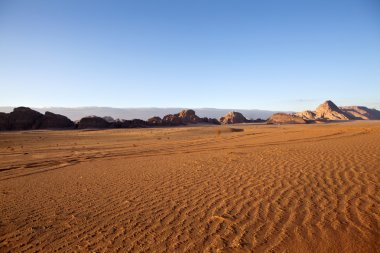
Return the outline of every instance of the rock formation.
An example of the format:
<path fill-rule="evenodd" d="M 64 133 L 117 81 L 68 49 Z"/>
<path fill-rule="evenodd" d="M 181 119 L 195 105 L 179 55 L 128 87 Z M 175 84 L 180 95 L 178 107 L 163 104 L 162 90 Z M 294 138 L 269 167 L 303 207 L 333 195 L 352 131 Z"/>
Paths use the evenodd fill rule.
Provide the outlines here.
<path fill-rule="evenodd" d="M 332 101 L 328 100 L 323 103 L 324 104 L 319 105 L 315 111 L 306 111 L 300 112 L 293 114 L 274 114 L 268 121 L 268 123 L 305 123 L 300 120 L 301 118 L 308 123 L 313 122 L 318 123 L 327 122 L 331 120 L 356 120 L 360 119 L 369 120 L 380 120 L 380 111 L 362 106 L 343 106 L 339 107 L 335 105 Z"/>
<path fill-rule="evenodd" d="M 328 100 L 329 101 L 326 101 L 322 104 L 318 106 L 315 112 L 316 118 L 326 119 L 331 120 L 348 120 L 351 118 L 350 117 L 335 105 L 332 101 Z"/>
<path fill-rule="evenodd" d="M 49 112 L 45 112 L 45 113 L 42 118 L 39 127 L 41 129 L 57 129 L 74 128 L 75 124 L 71 120 L 66 117 L 62 115 L 56 114 Z"/>
<path fill-rule="evenodd" d="M 219 119 L 220 123 L 225 124 L 229 124 L 244 123 L 249 122 L 241 113 L 237 112 L 229 112 L 224 116 Z"/>
<path fill-rule="evenodd" d="M 380 119 L 380 111 L 362 106 L 343 106 L 339 107 L 335 105 L 332 101 L 328 100 L 323 103 L 324 104 L 319 105 L 315 111 L 307 111 L 295 113 L 295 115 L 301 117 L 306 120 L 310 121 L 325 122 L 329 120 L 361 120 L 359 119 L 368 120 L 373 120 Z"/>
<path fill-rule="evenodd" d="M 108 128 L 112 125 L 104 119 L 100 117 L 94 116 L 89 116 L 81 119 L 78 123 L 78 128 L 81 129 L 91 128 L 96 129 Z"/>
<path fill-rule="evenodd" d="M 202 122 L 202 120 L 196 115 L 194 110 L 183 110 L 179 113 L 175 114 L 171 114 L 164 116 L 164 118 L 162 120 L 162 124 L 165 125 L 169 125 L 174 126 L 172 125 L 190 124 L 194 124 Z"/>
<path fill-rule="evenodd" d="M 148 126 L 148 125 L 147 121 L 146 121 L 139 119 L 134 119 L 132 120 L 123 120 L 123 122 L 122 126 L 125 128 L 140 128 Z"/>
<path fill-rule="evenodd" d="M 250 122 L 255 123 L 262 123 L 266 122 L 266 120 L 259 118 L 251 120 L 250 121 Z"/>
<path fill-rule="evenodd" d="M 173 126 L 182 124 L 182 120 L 181 119 L 178 115 L 179 114 L 167 114 L 169 115 L 165 115 L 162 120 L 162 124 L 164 125 Z"/>
<path fill-rule="evenodd" d="M 27 107 L 16 107 L 10 114 L 4 113 L 0 113 L 0 130 L 22 130 L 45 129 L 53 129 L 58 128 L 62 129 L 69 128 L 74 128 L 74 124 L 71 120 L 66 117 L 62 115 L 56 114 L 47 111 L 44 115 L 38 112 Z"/>
<path fill-rule="evenodd" d="M 0 115 L 0 131 L 9 130 L 9 114 L 1 112 Z"/>
<path fill-rule="evenodd" d="M 194 110 L 188 109 L 190 110 L 182 110 L 178 115 L 181 120 L 183 124 L 193 124 L 201 122 L 201 119 L 196 115 Z"/>
<path fill-rule="evenodd" d="M 163 120 L 159 117 L 153 117 L 146 121 L 138 119 L 128 120 L 115 120 L 111 117 L 99 117 L 95 116 L 85 117 L 76 123 L 74 123 L 65 116 L 48 112 L 42 114 L 36 111 L 26 107 L 19 107 L 14 109 L 11 113 L 0 113 L 0 131 L 11 130 L 53 129 L 71 129 L 76 126 L 81 129 L 88 128 L 134 128 L 154 126 L 174 126 L 199 123 L 216 124 L 228 124 L 254 122 L 263 122 L 263 120 L 247 120 L 240 112 L 228 112 L 225 116 L 220 118 L 220 120 L 205 117 L 201 118 L 196 115 L 194 110 L 183 110 L 176 114 L 170 114 L 163 117 Z M 304 111 L 293 114 L 277 113 L 272 115 L 268 120 L 267 124 L 277 124 L 296 123 L 300 124 L 314 122 L 318 123 L 333 120 L 380 120 L 380 111 L 362 106 L 344 106 L 338 107 L 331 101 L 325 101 L 323 104 L 319 105 L 315 111 Z"/>
<path fill-rule="evenodd" d="M 148 119 L 148 124 L 151 126 L 160 126 L 162 123 L 162 119 L 160 117 L 156 116 Z"/>
<path fill-rule="evenodd" d="M 213 124 L 220 125 L 221 123 L 215 118 L 211 118 L 203 117 L 205 118 L 201 118 L 201 121 L 204 123 Z"/>
<path fill-rule="evenodd" d="M 339 107 L 345 114 L 350 116 L 353 119 L 373 120 L 379 120 L 380 118 L 380 111 L 376 110 L 377 109 L 372 109 L 362 106 L 341 106 L 343 107 Z"/>
<path fill-rule="evenodd" d="M 277 114 L 274 114 L 268 119 L 267 124 L 306 124 L 307 122 L 307 121 L 300 117 L 293 114 L 279 113 L 275 113 Z"/>
<path fill-rule="evenodd" d="M 19 107 L 14 109 L 10 114 L 9 112 L 8 122 L 9 130 L 21 130 L 38 129 L 40 125 L 43 115 L 43 114 L 26 107 Z"/>
<path fill-rule="evenodd" d="M 115 122 L 115 119 L 113 117 L 109 116 L 104 116 L 103 119 L 104 119 L 108 122 L 111 123 Z"/>
<path fill-rule="evenodd" d="M 302 118 L 306 120 L 314 120 L 316 119 L 316 115 L 315 112 L 307 110 L 308 111 L 306 111 L 295 113 L 295 115 Z"/>

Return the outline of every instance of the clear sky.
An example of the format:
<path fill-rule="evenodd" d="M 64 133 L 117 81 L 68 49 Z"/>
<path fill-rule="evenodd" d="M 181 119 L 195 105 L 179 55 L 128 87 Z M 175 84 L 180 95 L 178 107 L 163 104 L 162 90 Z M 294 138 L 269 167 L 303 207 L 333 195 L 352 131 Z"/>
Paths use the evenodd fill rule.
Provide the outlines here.
<path fill-rule="evenodd" d="M 181 0 L 166 1 L 158 0 L 111 1 L 83 0 L 47 1 L 29 0 L 0 0 L 0 106 L 16 106 L 23 105 L 33 107 L 52 106 L 169 107 L 198 108 L 202 107 L 283 110 L 297 110 L 312 109 L 326 99 L 331 99 L 339 105 L 364 105 L 380 109 L 380 0 L 267 0 L 263 1 Z"/>

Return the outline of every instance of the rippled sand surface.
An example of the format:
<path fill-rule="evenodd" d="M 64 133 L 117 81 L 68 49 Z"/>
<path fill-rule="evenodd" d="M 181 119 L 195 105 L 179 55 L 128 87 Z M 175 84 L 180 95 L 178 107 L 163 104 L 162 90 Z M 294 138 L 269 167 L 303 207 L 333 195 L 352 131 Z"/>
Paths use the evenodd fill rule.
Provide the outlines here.
<path fill-rule="evenodd" d="M 95 131 L 35 131 L 0 133 L 0 252 L 66 252 L 322 252 L 380 252 L 380 121 L 359 121 L 331 124 L 274 126 L 260 125 L 210 126 L 151 129 L 130 129 Z"/>

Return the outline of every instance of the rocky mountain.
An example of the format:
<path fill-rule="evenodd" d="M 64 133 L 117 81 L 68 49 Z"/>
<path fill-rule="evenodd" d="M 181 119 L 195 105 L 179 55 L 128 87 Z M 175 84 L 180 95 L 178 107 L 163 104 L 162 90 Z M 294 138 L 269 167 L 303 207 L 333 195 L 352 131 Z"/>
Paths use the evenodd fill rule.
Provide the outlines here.
<path fill-rule="evenodd" d="M 162 125 L 162 119 L 160 117 L 156 116 L 153 117 L 148 119 L 148 124 L 154 126 L 158 126 Z"/>
<path fill-rule="evenodd" d="M 0 131 L 9 130 L 9 121 L 8 117 L 9 119 L 9 114 L 7 113 L 0 112 Z"/>
<path fill-rule="evenodd" d="M 309 111 L 309 110 L 301 112 L 295 113 L 295 115 L 301 117 L 306 120 L 349 120 L 353 118 L 348 114 L 343 111 L 331 101 L 329 100 L 323 103 L 317 107 L 315 111 Z"/>
<path fill-rule="evenodd" d="M 165 115 L 162 120 L 162 125 L 173 126 L 179 125 L 183 123 L 182 122 L 178 114 L 167 114 L 169 115 Z"/>
<path fill-rule="evenodd" d="M 57 129 L 74 128 L 75 126 L 74 122 L 73 122 L 65 116 L 57 114 L 50 112 L 45 112 L 44 116 L 42 118 L 41 122 L 39 126 L 39 129 Z"/>
<path fill-rule="evenodd" d="M 322 104 L 317 107 L 315 111 L 316 119 L 321 118 L 321 119 L 336 120 L 348 120 L 352 119 L 350 116 L 343 112 L 339 107 L 335 105 L 332 101 L 328 100 L 329 101 L 326 101 Z"/>
<path fill-rule="evenodd" d="M 191 110 L 182 110 L 178 115 L 181 120 L 183 124 L 191 124 L 200 123 L 201 121 L 200 117 L 198 117 L 195 113 L 195 111 L 190 109 Z"/>
<path fill-rule="evenodd" d="M 105 116 L 101 118 L 105 119 L 107 122 L 111 123 L 115 122 L 115 119 L 113 117 L 109 116 Z"/>
<path fill-rule="evenodd" d="M 205 118 L 201 118 L 202 122 L 204 123 L 213 124 L 220 125 L 221 123 L 215 118 L 211 118 L 203 117 Z"/>
<path fill-rule="evenodd" d="M 183 110 L 180 112 L 176 114 L 171 114 L 165 115 L 161 121 L 161 125 L 168 126 L 184 125 L 191 124 L 203 123 L 216 124 L 220 124 L 219 121 L 214 118 L 206 118 L 208 117 L 200 118 L 200 117 L 196 115 L 195 111 L 190 109 L 191 110 Z M 150 119 L 150 121 L 154 121 L 158 122 L 159 121 L 159 117 L 155 117 Z"/>
<path fill-rule="evenodd" d="M 8 124 L 9 130 L 21 130 L 34 129 L 38 129 L 43 116 L 43 114 L 26 107 L 18 107 L 13 110 L 9 115 L 8 120 Z"/>
<path fill-rule="evenodd" d="M 27 107 L 16 107 L 10 113 L 0 112 L 0 130 L 19 130 L 42 129 L 64 129 L 77 128 L 81 129 L 88 128 L 123 128 L 184 125 L 201 123 L 214 124 L 228 124 L 254 122 L 263 122 L 263 120 L 249 120 L 239 112 L 233 111 L 226 114 L 218 120 L 214 118 L 200 117 L 191 109 L 182 110 L 178 113 L 172 114 L 168 114 L 161 118 L 157 116 L 150 118 L 146 121 L 141 119 L 123 120 L 118 119 L 116 120 L 110 116 L 105 116 L 101 117 L 95 116 L 87 116 L 80 119 L 76 124 L 65 116 L 47 111 L 43 114 Z M 275 113 L 266 121 L 270 124 L 294 123 L 325 122 L 331 120 L 380 120 L 380 111 L 362 106 L 343 106 L 339 107 L 329 100 L 317 107 L 315 111 L 307 111 L 289 114 L 283 113 Z"/>
<path fill-rule="evenodd" d="M 301 112 L 295 113 L 293 115 L 301 118 L 309 122 L 324 122 L 332 120 L 334 121 L 351 120 L 380 120 L 380 111 L 362 106 L 341 106 L 339 107 L 331 101 L 329 100 L 323 103 L 317 107 L 315 111 L 309 111 L 309 110 Z M 285 116 L 283 116 L 284 121 L 285 120 Z"/>
<path fill-rule="evenodd" d="M 26 107 L 19 107 L 8 113 L 0 113 L 0 130 L 20 130 L 43 129 L 70 129 L 74 128 L 83 129 L 95 129 L 118 128 L 135 128 L 159 126 L 174 126 L 200 123 L 215 124 L 220 124 L 215 118 L 201 118 L 196 115 L 194 110 L 183 110 L 179 113 L 166 115 L 162 120 L 159 116 L 151 118 L 147 121 L 139 119 L 127 120 L 121 120 L 119 119 L 115 120 L 111 117 L 85 116 L 75 123 L 63 115 L 56 114 L 49 112 L 41 113 Z"/>
<path fill-rule="evenodd" d="M 219 121 L 223 124 L 230 124 L 243 123 L 250 122 L 239 112 L 231 111 L 233 112 L 228 112 L 225 116 L 221 117 Z"/>
<path fill-rule="evenodd" d="M 295 113 L 295 115 L 302 118 L 306 120 L 315 120 L 316 118 L 316 113 L 312 111 L 306 110 L 308 111 L 306 111 Z"/>
<path fill-rule="evenodd" d="M 165 125 L 181 125 L 201 123 L 202 122 L 201 118 L 196 115 L 194 110 L 182 110 L 182 111 L 176 114 L 169 114 L 164 116 L 162 120 L 162 124 Z"/>
<path fill-rule="evenodd" d="M 268 119 L 267 124 L 304 124 L 309 123 L 304 119 L 294 114 L 279 113 L 275 113 L 277 114 L 274 114 Z"/>
<path fill-rule="evenodd" d="M 27 107 L 16 107 L 12 112 L 8 113 L 0 113 L 0 130 L 20 130 L 43 129 L 57 129 L 74 128 L 74 124 L 71 120 L 66 117 L 62 115 L 56 114 L 49 112 L 45 112 L 45 114 L 40 113 Z"/>
<path fill-rule="evenodd" d="M 354 119 L 373 120 L 380 120 L 380 111 L 376 110 L 377 109 L 372 109 L 362 106 L 342 106 L 338 108 L 351 118 Z"/>
<path fill-rule="evenodd" d="M 132 120 L 117 120 L 113 122 L 110 126 L 112 128 L 143 128 L 149 126 L 150 126 L 148 122 L 144 120 L 138 119 L 134 119 Z"/>
<path fill-rule="evenodd" d="M 85 117 L 80 120 L 77 125 L 78 129 L 99 129 L 108 128 L 112 125 L 108 121 L 103 118 L 95 116 L 87 116 L 89 117 Z"/>

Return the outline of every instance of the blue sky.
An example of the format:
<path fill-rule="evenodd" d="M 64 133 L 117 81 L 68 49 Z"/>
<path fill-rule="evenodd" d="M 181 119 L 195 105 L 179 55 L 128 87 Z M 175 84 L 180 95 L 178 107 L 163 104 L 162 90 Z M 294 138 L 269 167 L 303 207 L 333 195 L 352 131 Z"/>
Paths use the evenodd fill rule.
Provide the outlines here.
<path fill-rule="evenodd" d="M 199 108 L 203 107 L 282 110 L 297 110 L 312 109 L 325 100 L 330 99 L 340 105 L 364 105 L 380 109 L 380 2 L 376 0 L 302 0 L 234 1 L 188 0 L 166 1 L 159 0 L 111 1 L 74 0 L 58 1 L 0 0 L 0 106 L 17 106 L 22 105 L 34 107 L 49 106 L 172 107 Z"/>

